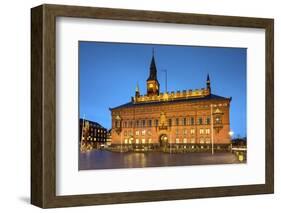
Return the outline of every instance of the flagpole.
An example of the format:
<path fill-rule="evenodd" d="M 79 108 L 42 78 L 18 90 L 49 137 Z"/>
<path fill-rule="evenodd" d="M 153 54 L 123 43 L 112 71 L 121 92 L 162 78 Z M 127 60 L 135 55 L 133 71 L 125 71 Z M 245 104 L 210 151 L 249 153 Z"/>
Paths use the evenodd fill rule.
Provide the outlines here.
<path fill-rule="evenodd" d="M 211 103 L 210 107 L 211 105 L 211 140 L 212 152 L 212 156 L 214 153 L 214 142 L 213 127 L 213 106 Z"/>

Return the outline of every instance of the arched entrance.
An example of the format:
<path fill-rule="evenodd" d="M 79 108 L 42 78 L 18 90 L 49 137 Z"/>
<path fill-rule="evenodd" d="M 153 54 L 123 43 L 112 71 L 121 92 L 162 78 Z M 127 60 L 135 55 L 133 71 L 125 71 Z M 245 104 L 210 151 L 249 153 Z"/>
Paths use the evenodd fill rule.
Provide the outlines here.
<path fill-rule="evenodd" d="M 160 134 L 159 140 L 161 148 L 162 147 L 167 145 L 168 143 L 168 136 L 166 134 L 162 134 L 161 136 Z"/>

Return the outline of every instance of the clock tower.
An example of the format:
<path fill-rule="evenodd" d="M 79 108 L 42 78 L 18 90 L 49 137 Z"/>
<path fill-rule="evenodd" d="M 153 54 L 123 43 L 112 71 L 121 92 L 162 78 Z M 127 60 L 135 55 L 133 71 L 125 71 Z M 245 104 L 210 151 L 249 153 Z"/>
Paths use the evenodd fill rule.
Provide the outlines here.
<path fill-rule="evenodd" d="M 157 70 L 155 62 L 154 54 L 154 50 L 153 49 L 153 54 L 150 66 L 150 71 L 149 76 L 147 80 L 147 96 L 152 96 L 159 95 L 160 87 L 160 85 L 157 79 Z"/>

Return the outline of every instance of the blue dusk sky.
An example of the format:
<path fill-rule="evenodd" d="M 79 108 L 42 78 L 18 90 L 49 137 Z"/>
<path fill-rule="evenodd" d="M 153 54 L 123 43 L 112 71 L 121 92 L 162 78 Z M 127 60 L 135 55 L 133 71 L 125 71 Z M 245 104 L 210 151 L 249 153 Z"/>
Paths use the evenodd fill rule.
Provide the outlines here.
<path fill-rule="evenodd" d="M 230 112 L 230 119 L 231 129 L 234 133 L 234 136 L 246 137 L 246 71 L 247 49 L 243 48 L 203 47 L 193 46 L 157 45 L 153 44 L 136 44 L 114 43 L 95 42 L 79 41 L 79 99 L 80 119 L 84 114 L 86 119 L 98 122 L 107 129 L 111 128 L 111 116 L 109 108 L 115 107 L 130 101 L 132 96 L 134 96 L 137 82 L 139 86 L 141 94 L 146 94 L 146 81 L 148 77 L 150 64 L 152 56 L 152 49 L 154 48 L 158 79 L 161 92 L 165 92 L 165 72 L 162 71 L 167 69 L 168 81 L 168 91 L 172 91 L 194 89 L 206 87 L 206 80 L 208 72 L 210 76 L 212 93 L 218 95 L 226 97 L 232 97 Z"/>

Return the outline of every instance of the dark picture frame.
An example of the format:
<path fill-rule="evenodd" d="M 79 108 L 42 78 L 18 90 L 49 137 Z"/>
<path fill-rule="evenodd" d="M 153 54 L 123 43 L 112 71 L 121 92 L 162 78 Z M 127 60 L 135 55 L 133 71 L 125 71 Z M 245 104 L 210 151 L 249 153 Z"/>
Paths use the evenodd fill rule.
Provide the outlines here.
<path fill-rule="evenodd" d="M 272 19 L 194 14 L 149 11 L 118 9 L 73 6 L 57 5 L 49 5 L 45 4 L 31 9 L 31 203 L 42 208 L 47 208 L 77 206 L 108 204 L 142 202 L 216 197 L 274 193 L 274 20 Z M 149 191 L 141 191 L 114 193 L 90 194 L 59 196 L 56 195 L 56 65 L 56 17 L 88 18 L 117 20 L 186 24 L 217 26 L 239 27 L 256 28 L 265 29 L 266 49 L 265 47 L 266 65 L 265 70 L 266 82 L 265 101 L 266 99 L 265 124 L 266 128 L 265 141 L 265 184 L 241 185 L 199 188 L 185 189 L 176 189 Z"/>

